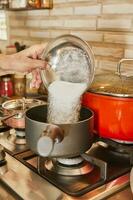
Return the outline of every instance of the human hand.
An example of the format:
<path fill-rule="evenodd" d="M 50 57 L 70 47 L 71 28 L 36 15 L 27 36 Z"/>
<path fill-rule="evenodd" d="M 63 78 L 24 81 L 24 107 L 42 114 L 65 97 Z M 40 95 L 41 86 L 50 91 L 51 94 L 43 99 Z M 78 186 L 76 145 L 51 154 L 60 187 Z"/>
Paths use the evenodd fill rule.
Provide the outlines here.
<path fill-rule="evenodd" d="M 38 68 L 42 69 L 45 68 L 46 64 L 46 62 L 40 59 L 42 53 L 45 48 L 46 44 L 42 44 L 38 45 L 34 45 L 29 48 L 26 49 L 22 51 L 15 54 L 10 55 L 6 55 L 6 64 L 7 65 L 3 66 L 3 70 L 7 71 L 11 73 L 19 72 L 20 73 L 25 73 L 33 71 L 33 70 Z"/>
<path fill-rule="evenodd" d="M 45 68 L 47 64 L 45 61 L 40 59 L 42 53 L 46 46 L 46 44 L 41 44 L 39 45 L 34 45 L 18 53 L 10 55 L 1 55 L 0 58 L 0 73 L 1 75 L 19 73 L 23 73 L 25 74 L 31 72 L 33 73 L 33 86 L 38 88 L 41 82 L 40 73 L 40 69 L 45 69 Z"/>

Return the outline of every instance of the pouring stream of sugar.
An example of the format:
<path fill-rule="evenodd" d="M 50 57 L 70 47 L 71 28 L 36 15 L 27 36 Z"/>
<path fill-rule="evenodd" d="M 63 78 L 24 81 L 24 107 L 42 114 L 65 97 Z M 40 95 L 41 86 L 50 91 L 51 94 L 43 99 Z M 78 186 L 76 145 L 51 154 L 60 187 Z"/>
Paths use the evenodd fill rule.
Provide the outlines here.
<path fill-rule="evenodd" d="M 49 52 L 47 56 L 48 64 L 47 68 L 42 72 L 42 79 L 45 85 L 48 90 L 48 114 L 47 119 L 48 123 L 63 124 L 70 123 L 74 123 L 79 120 L 79 116 L 81 105 L 81 98 L 82 94 L 86 91 L 93 77 L 92 70 L 91 72 L 92 64 L 91 59 L 87 53 L 89 52 L 84 50 L 84 48 L 79 47 L 79 42 L 78 45 L 72 44 L 72 42 L 65 43 L 63 38 L 63 46 L 58 45 Z M 84 42 L 82 43 L 86 46 Z M 46 58 L 46 54 L 44 57 Z"/>
<path fill-rule="evenodd" d="M 62 124 L 69 123 L 73 123 L 78 121 L 79 120 L 79 116 L 81 105 L 81 97 L 84 92 L 87 88 L 87 84 L 85 83 L 75 83 L 57 80 L 56 80 L 49 85 L 48 90 L 48 101 L 49 103 L 48 108 L 48 112 L 47 121 L 50 123 Z"/>

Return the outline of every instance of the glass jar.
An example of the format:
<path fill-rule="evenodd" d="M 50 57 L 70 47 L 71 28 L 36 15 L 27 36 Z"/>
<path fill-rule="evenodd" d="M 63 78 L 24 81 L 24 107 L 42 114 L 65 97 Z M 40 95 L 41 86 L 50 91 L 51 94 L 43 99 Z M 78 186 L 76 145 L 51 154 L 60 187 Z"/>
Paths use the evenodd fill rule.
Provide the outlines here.
<path fill-rule="evenodd" d="M 11 78 L 12 77 L 4 76 L 6 77 L 2 77 L 0 84 L 0 93 L 2 97 L 9 97 L 13 96 L 13 84 Z"/>
<path fill-rule="evenodd" d="M 32 80 L 33 78 L 32 73 L 28 73 L 30 74 L 26 74 L 26 96 L 37 96 L 38 94 L 38 88 L 33 87 L 32 84 Z"/>
<path fill-rule="evenodd" d="M 27 4 L 27 0 L 9 0 L 9 8 L 13 9 L 26 8 Z"/>
<path fill-rule="evenodd" d="M 39 0 L 28 0 L 28 5 L 33 8 L 41 8 L 41 1 Z"/>
<path fill-rule="evenodd" d="M 26 88 L 25 81 L 25 75 L 21 74 L 15 74 L 14 77 L 14 95 L 20 97 L 24 97 L 25 95 L 25 86 Z"/>
<path fill-rule="evenodd" d="M 52 8 L 53 6 L 53 4 L 51 0 L 41 0 L 41 8 Z"/>

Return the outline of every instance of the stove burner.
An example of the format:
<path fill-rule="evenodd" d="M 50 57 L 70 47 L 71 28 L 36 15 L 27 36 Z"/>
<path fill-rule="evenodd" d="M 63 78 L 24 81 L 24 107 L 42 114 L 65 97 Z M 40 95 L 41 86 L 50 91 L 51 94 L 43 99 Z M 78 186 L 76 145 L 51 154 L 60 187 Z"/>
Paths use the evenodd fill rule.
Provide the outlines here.
<path fill-rule="evenodd" d="M 26 144 L 25 131 L 24 129 L 16 129 L 16 137 L 15 144 L 22 145 Z"/>
<path fill-rule="evenodd" d="M 25 129 L 16 129 L 16 136 L 23 137 L 25 137 Z"/>
<path fill-rule="evenodd" d="M 26 144 L 25 131 L 20 129 L 21 130 L 18 129 L 14 130 L 16 129 L 12 129 L 10 132 L 10 134 L 7 138 L 8 140 L 11 144 L 24 145 Z"/>
<path fill-rule="evenodd" d="M 24 129 L 16 129 L 16 139 L 15 143 L 19 145 L 25 145 L 26 144 L 25 131 Z"/>
<path fill-rule="evenodd" d="M 47 160 L 45 161 L 45 165 L 46 169 L 57 174 L 62 175 L 71 176 L 75 176 L 82 175 L 90 173 L 93 169 L 94 168 L 93 165 L 86 161 L 81 157 L 76 157 L 78 158 L 70 158 L 62 159 L 64 158 L 59 158 L 56 160 Z"/>
<path fill-rule="evenodd" d="M 26 138 L 24 137 L 17 136 L 15 142 L 15 144 L 19 145 L 23 145 L 26 144 Z"/>
<path fill-rule="evenodd" d="M 25 151 L 29 149 L 28 144 L 27 146 L 25 136 L 23 137 L 17 136 L 16 134 L 16 130 L 14 129 L 9 130 L 11 131 L 5 132 L 0 134 L 0 144 L 6 149 L 4 150 L 10 154 L 10 155 L 14 155 L 20 153 L 20 152 Z"/>
<path fill-rule="evenodd" d="M 80 156 L 73 158 L 57 158 L 57 161 L 62 164 L 69 166 L 74 165 L 76 165 L 83 162 L 85 160 Z"/>

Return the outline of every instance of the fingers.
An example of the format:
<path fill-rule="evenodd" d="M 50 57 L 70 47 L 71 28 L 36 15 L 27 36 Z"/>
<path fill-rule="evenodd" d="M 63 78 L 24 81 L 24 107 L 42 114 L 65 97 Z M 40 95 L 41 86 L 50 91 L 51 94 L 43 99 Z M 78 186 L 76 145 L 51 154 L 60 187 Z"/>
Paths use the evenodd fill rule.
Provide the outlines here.
<path fill-rule="evenodd" d="M 33 59 L 37 59 L 38 58 L 38 54 L 36 50 L 32 57 Z"/>
<path fill-rule="evenodd" d="M 30 72 L 34 70 L 35 69 L 45 69 L 47 65 L 47 63 L 45 61 L 41 60 L 37 60 L 33 59 L 35 60 L 31 59 L 30 58 L 30 62 L 29 62 L 27 67 L 28 67 L 27 71 Z"/>
<path fill-rule="evenodd" d="M 33 78 L 31 83 L 31 87 L 39 88 L 42 81 L 41 82 L 40 70 L 38 69 L 32 71 Z"/>
<path fill-rule="evenodd" d="M 42 53 L 46 47 L 47 44 L 45 43 L 41 43 L 43 44 L 34 45 L 20 52 L 22 54 L 24 55 L 22 56 L 30 57 L 36 59 L 36 58 L 40 58 L 40 57 Z"/>

